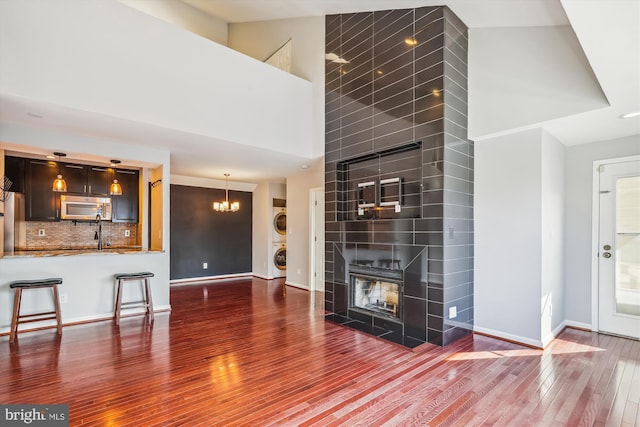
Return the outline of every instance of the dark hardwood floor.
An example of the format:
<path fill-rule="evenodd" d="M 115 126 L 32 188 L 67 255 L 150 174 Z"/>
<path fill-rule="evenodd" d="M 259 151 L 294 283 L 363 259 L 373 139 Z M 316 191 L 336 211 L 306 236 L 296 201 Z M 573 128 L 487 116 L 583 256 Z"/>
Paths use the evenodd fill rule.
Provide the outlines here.
<path fill-rule="evenodd" d="M 444 348 L 428 346 L 417 353 L 323 320 L 322 301 L 312 301 L 308 292 L 289 287 L 283 292 L 282 282 L 250 279 L 174 287 L 171 294 L 172 313 L 157 314 L 152 326 L 141 316 L 123 318 L 118 329 L 111 321 L 66 327 L 58 339 L 54 329 L 19 334 L 15 345 L 8 344 L 8 336 L 0 337 L 0 403 L 65 403 L 70 405 L 70 425 L 129 426 L 382 426 L 478 426 L 640 426 L 640 342 L 567 328 L 544 352 L 478 335 L 470 335 Z"/>

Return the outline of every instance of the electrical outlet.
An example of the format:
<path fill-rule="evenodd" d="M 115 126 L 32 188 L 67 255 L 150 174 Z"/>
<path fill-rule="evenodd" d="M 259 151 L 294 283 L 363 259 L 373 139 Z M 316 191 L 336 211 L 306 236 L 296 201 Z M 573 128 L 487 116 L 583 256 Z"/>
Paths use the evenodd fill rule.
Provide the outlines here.
<path fill-rule="evenodd" d="M 61 304 L 65 304 L 68 303 L 68 294 L 64 293 L 61 293 L 59 297 L 60 301 Z"/>
<path fill-rule="evenodd" d="M 38 232 L 38 236 L 45 236 L 45 229 L 39 229 Z"/>
<path fill-rule="evenodd" d="M 203 269 L 207 269 L 208 267 L 208 263 L 204 262 L 203 265 Z"/>
<path fill-rule="evenodd" d="M 457 307 L 455 306 L 453 306 L 449 308 L 449 318 L 452 319 L 457 317 Z"/>
<path fill-rule="evenodd" d="M 126 237 L 130 237 L 130 230 L 125 230 L 124 232 L 124 236 Z"/>

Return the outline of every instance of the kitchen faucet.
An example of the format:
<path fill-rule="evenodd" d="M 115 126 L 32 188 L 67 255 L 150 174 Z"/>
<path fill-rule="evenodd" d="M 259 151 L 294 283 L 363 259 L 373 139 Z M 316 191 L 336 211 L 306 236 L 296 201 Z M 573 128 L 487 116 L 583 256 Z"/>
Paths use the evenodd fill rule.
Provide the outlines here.
<path fill-rule="evenodd" d="M 98 242 L 98 251 L 102 251 L 103 247 L 102 236 L 102 229 L 101 218 L 100 214 L 96 214 L 96 221 L 98 225 L 98 229 L 95 234 L 94 239 L 99 241 Z"/>

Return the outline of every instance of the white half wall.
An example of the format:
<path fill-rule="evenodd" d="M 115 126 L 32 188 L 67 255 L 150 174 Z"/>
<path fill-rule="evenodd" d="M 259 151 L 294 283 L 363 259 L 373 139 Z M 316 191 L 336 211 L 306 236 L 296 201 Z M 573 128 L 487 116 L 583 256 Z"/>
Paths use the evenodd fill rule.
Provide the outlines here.
<path fill-rule="evenodd" d="M 325 73 L 324 53 L 325 47 L 325 16 L 314 17 L 244 23 L 229 23 L 228 42 L 229 47 L 259 60 L 264 61 L 288 40 L 292 39 L 292 68 L 291 73 L 312 83 L 312 112 L 313 116 L 312 131 L 312 159 L 324 155 L 324 119 L 325 89 L 324 85 Z"/>
<path fill-rule="evenodd" d="M 568 147 L 566 151 L 566 197 L 565 202 L 566 208 L 565 241 L 565 316 L 567 321 L 594 326 L 592 316 L 591 280 L 592 240 L 592 199 L 593 165 L 594 161 L 637 155 L 640 155 L 640 134 L 635 136 Z"/>
<path fill-rule="evenodd" d="M 309 82 L 279 70 L 238 52 L 114 1 L 57 0 L 53 1 L 0 1 L 0 95 L 43 103 L 188 133 L 307 158 L 312 155 L 312 86 Z"/>
<path fill-rule="evenodd" d="M 530 130 L 513 134 L 475 142 L 475 204 L 474 211 L 475 243 L 474 326 L 480 331 L 500 331 L 499 335 L 542 347 L 540 328 L 541 274 L 542 255 L 541 180 L 541 130 Z"/>
<path fill-rule="evenodd" d="M 196 34 L 223 45 L 227 45 L 228 28 L 228 24 L 224 21 L 216 17 L 206 14 L 195 8 L 179 0 L 146 1 L 136 0 L 117 0 L 128 6 L 165 21 Z"/>

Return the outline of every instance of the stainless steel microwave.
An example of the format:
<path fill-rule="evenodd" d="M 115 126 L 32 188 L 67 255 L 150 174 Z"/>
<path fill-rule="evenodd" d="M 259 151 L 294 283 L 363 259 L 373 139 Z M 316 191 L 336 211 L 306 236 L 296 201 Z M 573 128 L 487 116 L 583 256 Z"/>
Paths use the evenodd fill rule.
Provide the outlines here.
<path fill-rule="evenodd" d="M 60 195 L 61 205 L 61 219 L 82 220 L 96 220 L 98 215 L 100 215 L 100 219 L 108 221 L 112 218 L 112 209 L 111 198 L 107 197 L 68 195 Z"/>

